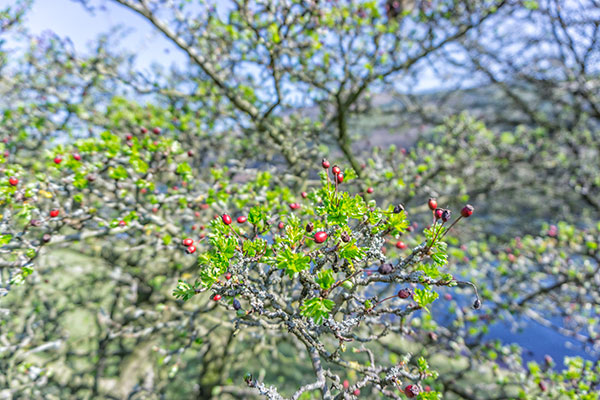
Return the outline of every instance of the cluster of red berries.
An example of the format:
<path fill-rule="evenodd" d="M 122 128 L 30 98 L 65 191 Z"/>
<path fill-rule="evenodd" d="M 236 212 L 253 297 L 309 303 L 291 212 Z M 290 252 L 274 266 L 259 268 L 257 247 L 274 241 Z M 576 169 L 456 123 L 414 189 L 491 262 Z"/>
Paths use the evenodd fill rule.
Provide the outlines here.
<path fill-rule="evenodd" d="M 185 247 L 186 245 L 186 252 L 189 254 L 191 254 L 195 252 L 196 251 L 196 247 L 193 245 L 194 241 L 190 238 L 187 238 L 182 241 L 182 243 Z"/>
<path fill-rule="evenodd" d="M 332 172 L 334 176 L 335 182 L 339 184 L 343 182 L 344 178 L 344 176 L 340 168 L 336 165 L 335 164 L 332 168 Z M 322 167 L 327 170 L 329 169 L 330 165 L 329 161 L 323 158 L 322 163 Z"/>
<path fill-rule="evenodd" d="M 438 208 L 437 200 L 430 198 L 428 202 L 428 206 L 433 212 L 436 220 L 440 219 L 444 222 L 446 222 L 450 219 L 451 215 L 451 211 L 447 209 Z M 462 208 L 461 213 L 461 217 L 466 218 L 470 217 L 474 213 L 474 208 L 471 204 L 467 204 Z"/>

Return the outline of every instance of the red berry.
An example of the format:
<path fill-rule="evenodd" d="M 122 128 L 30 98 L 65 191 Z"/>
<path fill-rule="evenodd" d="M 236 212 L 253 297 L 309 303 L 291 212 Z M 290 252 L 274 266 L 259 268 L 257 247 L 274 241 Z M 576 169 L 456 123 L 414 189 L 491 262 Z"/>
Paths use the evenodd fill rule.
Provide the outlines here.
<path fill-rule="evenodd" d="M 278 227 L 279 229 L 283 229 L 285 226 L 286 225 L 282 222 L 279 222 Z"/>
<path fill-rule="evenodd" d="M 413 398 L 419 395 L 420 391 L 418 386 L 414 385 L 408 385 L 404 388 L 404 392 L 408 398 Z"/>
<path fill-rule="evenodd" d="M 404 249 L 406 248 L 406 244 L 402 241 L 398 241 L 396 244 L 396 247 L 399 249 Z"/>
<path fill-rule="evenodd" d="M 291 210 L 295 210 L 299 208 L 300 208 L 300 204 L 296 203 L 292 203 L 290 204 L 289 205 L 289 206 Z"/>
<path fill-rule="evenodd" d="M 232 276 L 232 274 L 228 272 L 225 274 L 225 279 L 228 280 L 230 280 Z"/>
<path fill-rule="evenodd" d="M 77 161 L 80 161 L 81 159 L 81 155 L 77 153 L 75 153 L 71 156 Z"/>
<path fill-rule="evenodd" d="M 198 228 L 196 227 L 198 226 L 194 225 L 190 228 L 194 231 Z"/>
<path fill-rule="evenodd" d="M 246 222 L 247 221 L 247 217 L 243 216 L 239 216 L 237 219 L 237 222 L 240 224 L 242 224 Z"/>
<path fill-rule="evenodd" d="M 303 192 L 305 191 L 301 192 L 301 197 L 303 198 L 307 198 L 308 195 L 307 192 Z"/>
<path fill-rule="evenodd" d="M 375 190 L 371 187 L 369 187 L 368 189 L 367 187 L 367 192 L 368 194 L 372 194 L 374 191 Z"/>
<path fill-rule="evenodd" d="M 472 205 L 468 204 L 466 206 L 465 205 L 461 211 L 461 216 L 465 218 L 466 218 L 470 217 L 473 213 L 474 212 L 474 208 Z"/>
<path fill-rule="evenodd" d="M 322 166 L 324 169 L 328 169 L 330 166 L 330 162 L 325 159 L 323 159 L 322 162 Z"/>
<path fill-rule="evenodd" d="M 201 213 L 200 215 L 200 212 L 197 211 L 194 213 L 195 217 L 198 217 L 196 218 L 200 217 Z"/>
<path fill-rule="evenodd" d="M 217 301 L 221 300 L 222 296 L 219 294 L 215 294 L 213 297 L 214 302 L 215 301 Z"/>
<path fill-rule="evenodd" d="M 126 134 L 126 139 L 127 141 L 131 141 L 133 138 L 134 137 L 130 134 L 128 134 L 127 136 Z"/>
<path fill-rule="evenodd" d="M 431 198 L 430 198 L 428 202 L 429 209 L 433 211 L 434 210 L 437 208 L 437 201 L 435 199 Z"/>
<path fill-rule="evenodd" d="M 544 381 L 540 381 L 538 385 L 541 391 L 544 392 L 547 390 L 547 387 Z"/>
<path fill-rule="evenodd" d="M 399 290 L 398 294 L 397 294 L 399 298 L 404 299 L 408 298 L 410 297 L 412 293 L 411 293 L 410 289 L 404 288 L 400 290 Z"/>
<path fill-rule="evenodd" d="M 140 130 L 141 134 L 146 134 L 148 131 L 148 129 L 144 127 L 143 126 Z"/>
<path fill-rule="evenodd" d="M 147 193 L 147 189 L 145 188 L 141 188 L 140 192 L 142 193 L 140 194 L 145 194 Z"/>
<path fill-rule="evenodd" d="M 446 209 L 444 210 L 443 210 L 441 218 L 443 222 L 447 222 L 450 218 L 451 216 L 451 211 L 447 209 Z"/>
<path fill-rule="evenodd" d="M 232 223 L 232 218 L 227 214 L 223 214 L 222 217 L 221 217 L 224 224 L 229 225 Z"/>
<path fill-rule="evenodd" d="M 320 232 L 315 233 L 314 238 L 315 242 L 318 243 L 322 243 L 326 241 L 328 236 L 326 232 L 322 231 L 318 231 Z"/>
<path fill-rule="evenodd" d="M 14 177 L 10 177 L 9 180 L 9 184 L 13 186 L 16 186 L 19 182 L 19 180 L 18 179 Z"/>
<path fill-rule="evenodd" d="M 341 170 L 336 164 L 332 169 L 333 174 L 336 175 L 342 172 L 341 171 Z"/>
<path fill-rule="evenodd" d="M 56 156 L 53 161 L 54 161 L 54 163 L 58 165 L 59 164 L 62 162 L 62 158 L 60 156 Z"/>
<path fill-rule="evenodd" d="M 193 244 L 193 240 L 191 238 L 187 238 L 185 239 L 184 239 L 182 243 L 183 243 L 184 246 L 191 246 Z"/>
<path fill-rule="evenodd" d="M 186 252 L 189 254 L 191 254 L 195 252 L 196 251 L 196 247 L 193 245 L 191 245 L 187 247 Z"/>
<path fill-rule="evenodd" d="M 153 131 L 153 133 L 157 135 L 161 133 L 161 128 L 157 127 L 154 127 L 152 131 Z"/>
<path fill-rule="evenodd" d="M 337 183 L 342 183 L 344 179 L 344 175 L 342 173 L 338 173 L 336 176 L 336 179 Z"/>
<path fill-rule="evenodd" d="M 158 212 L 158 208 L 157 207 L 153 207 L 152 210 L 153 213 L 157 213 Z"/>
<path fill-rule="evenodd" d="M 348 380 L 344 380 L 343 383 L 343 387 L 344 389 L 348 389 L 350 385 L 349 381 Z"/>
<path fill-rule="evenodd" d="M 360 394 L 360 389 L 355 389 L 353 392 L 353 393 L 355 396 L 359 396 Z"/>
<path fill-rule="evenodd" d="M 120 220 L 118 224 L 119 226 L 123 227 L 127 225 L 126 221 L 122 220 Z"/>
<path fill-rule="evenodd" d="M 50 211 L 50 217 L 53 218 L 57 217 L 59 215 L 59 211 L 58 209 L 54 209 Z"/>
<path fill-rule="evenodd" d="M 444 210 L 440 208 L 436 208 L 434 212 L 435 218 L 438 219 L 442 218 L 442 217 Z"/>
<path fill-rule="evenodd" d="M 191 157 L 193 156 L 193 151 L 189 150 L 187 153 L 188 156 Z"/>

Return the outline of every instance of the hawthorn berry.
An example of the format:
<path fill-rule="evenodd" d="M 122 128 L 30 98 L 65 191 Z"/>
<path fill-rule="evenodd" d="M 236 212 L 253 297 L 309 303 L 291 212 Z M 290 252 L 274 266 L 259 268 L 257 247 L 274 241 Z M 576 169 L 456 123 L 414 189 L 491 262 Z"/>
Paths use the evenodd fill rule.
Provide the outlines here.
<path fill-rule="evenodd" d="M 185 238 L 187 239 L 184 239 L 182 243 L 183 243 L 184 246 L 191 246 L 193 243 L 193 239 L 189 238 Z"/>
<path fill-rule="evenodd" d="M 242 224 L 246 222 L 247 221 L 247 217 L 243 216 L 239 216 L 237 219 L 237 222 L 240 224 Z"/>
<path fill-rule="evenodd" d="M 127 136 L 126 134 L 126 139 L 127 141 L 131 141 L 133 138 L 134 137 L 130 134 L 128 134 Z"/>
<path fill-rule="evenodd" d="M 355 389 L 353 392 L 353 393 L 355 396 L 359 396 L 360 394 L 360 389 Z"/>
<path fill-rule="evenodd" d="M 393 272 L 394 270 L 394 268 L 392 264 L 390 263 L 384 263 L 379 266 L 378 271 L 381 275 L 387 275 Z"/>
<path fill-rule="evenodd" d="M 9 180 L 8 179 L 10 185 L 15 186 L 19 183 L 19 180 L 15 177 L 10 177 Z"/>
<path fill-rule="evenodd" d="M 87 181 L 90 182 L 94 182 L 96 180 L 96 176 L 93 174 L 88 174 L 86 177 Z"/>
<path fill-rule="evenodd" d="M 349 381 L 348 380 L 344 380 L 343 383 L 343 387 L 344 389 L 348 389 L 350 385 Z"/>
<path fill-rule="evenodd" d="M 341 173 L 341 169 L 336 165 L 334 165 L 332 169 L 333 174 L 336 175 L 340 174 Z"/>
<path fill-rule="evenodd" d="M 443 210 L 441 218 L 443 222 L 447 222 L 450 218 L 451 216 L 451 211 L 447 209 L 446 209 L 444 210 Z"/>
<path fill-rule="evenodd" d="M 342 183 L 344 179 L 344 175 L 342 173 L 338 173 L 336 176 L 336 179 L 337 183 Z"/>
<path fill-rule="evenodd" d="M 48 243 L 51 239 L 51 235 L 47 233 L 46 233 L 42 236 L 42 240 L 44 243 Z"/>
<path fill-rule="evenodd" d="M 547 387 L 544 381 L 540 381 L 538 385 L 540 390 L 543 392 L 545 392 L 547 389 Z"/>
<path fill-rule="evenodd" d="M 193 245 L 191 245 L 186 248 L 186 252 L 189 254 L 193 254 L 196 250 L 196 247 Z"/>
<path fill-rule="evenodd" d="M 436 208 L 438 209 L 435 209 L 434 214 L 436 219 L 438 219 L 442 218 L 442 215 L 444 210 L 440 208 Z"/>
<path fill-rule="evenodd" d="M 366 191 L 368 194 L 372 194 L 374 191 L 375 190 L 371 187 L 368 187 Z"/>
<path fill-rule="evenodd" d="M 404 389 L 404 391 L 405 395 L 409 398 L 413 398 L 419 395 L 420 391 L 419 387 L 415 385 L 407 385 Z"/>
<path fill-rule="evenodd" d="M 405 210 L 404 206 L 401 204 L 399 204 L 394 207 L 393 212 L 394 214 L 398 214 Z"/>
<path fill-rule="evenodd" d="M 300 204 L 296 203 L 290 203 L 289 206 L 291 210 L 295 210 L 299 208 L 300 208 Z"/>
<path fill-rule="evenodd" d="M 471 216 L 473 214 L 474 208 L 472 205 L 468 204 L 462 208 L 461 212 L 461 216 L 465 218 L 467 218 Z"/>
<path fill-rule="evenodd" d="M 307 198 L 308 195 L 307 192 L 303 191 L 302 193 L 301 191 L 301 197 L 303 198 Z"/>
<path fill-rule="evenodd" d="M 53 161 L 54 161 L 54 163 L 58 165 L 59 164 L 63 161 L 62 157 L 58 156 L 56 156 Z"/>
<path fill-rule="evenodd" d="M 218 301 L 222 299 L 222 296 L 220 294 L 216 294 L 213 296 L 213 300 L 216 301 Z"/>
<path fill-rule="evenodd" d="M 311 233 L 314 229 L 314 224 L 312 222 L 308 222 L 305 228 L 305 229 L 307 233 Z"/>
<path fill-rule="evenodd" d="M 350 237 L 348 233 L 346 232 L 342 232 L 340 236 L 341 240 L 346 243 L 348 243 L 350 241 Z"/>
<path fill-rule="evenodd" d="M 232 274 L 228 272 L 225 274 L 225 279 L 228 280 L 230 280 L 232 276 Z"/>
<path fill-rule="evenodd" d="M 54 209 L 52 210 L 51 210 L 49 214 L 51 218 L 54 218 L 58 216 L 59 215 L 59 211 L 58 209 Z"/>
<path fill-rule="evenodd" d="M 187 154 L 189 157 L 193 157 L 194 154 L 192 150 L 189 150 L 187 153 Z"/>
<path fill-rule="evenodd" d="M 479 298 L 477 298 L 473 303 L 473 308 L 476 309 L 476 310 L 481 308 L 481 302 Z"/>
<path fill-rule="evenodd" d="M 157 213 L 158 212 L 158 208 L 157 207 L 153 207 L 152 210 L 153 213 Z"/>
<path fill-rule="evenodd" d="M 240 310 L 241 308 L 241 303 L 238 301 L 240 300 L 234 299 L 232 304 L 234 309 L 236 310 Z"/>
<path fill-rule="evenodd" d="M 328 169 L 330 166 L 330 162 L 325 159 L 323 159 L 322 162 L 322 166 L 324 169 Z"/>
<path fill-rule="evenodd" d="M 146 134 L 148 131 L 148 129 L 144 127 L 143 126 L 140 130 L 141 134 Z"/>
<path fill-rule="evenodd" d="M 221 218 L 222 218 L 223 223 L 226 225 L 230 225 L 232 222 L 232 217 L 227 214 L 223 214 Z"/>
<path fill-rule="evenodd" d="M 126 226 L 127 225 L 126 221 L 122 220 L 121 219 L 118 223 L 119 226 L 122 227 Z"/>
<path fill-rule="evenodd" d="M 279 229 L 283 229 L 285 226 L 286 225 L 282 222 L 279 222 L 278 227 Z"/>
<path fill-rule="evenodd" d="M 74 153 L 72 156 L 74 160 L 79 161 L 81 160 L 81 155 L 78 153 Z"/>
<path fill-rule="evenodd" d="M 402 241 L 398 241 L 396 244 L 396 247 L 399 249 L 404 249 L 406 248 L 406 244 Z"/>
<path fill-rule="evenodd" d="M 404 288 L 400 290 L 399 290 L 398 294 L 397 294 L 399 298 L 404 299 L 405 299 L 409 298 L 412 294 L 410 290 L 411 289 Z"/>
<path fill-rule="evenodd" d="M 318 231 L 320 232 L 315 233 L 314 238 L 315 242 L 318 243 L 322 243 L 326 241 L 328 236 L 326 232 L 322 231 Z"/>
<path fill-rule="evenodd" d="M 157 135 L 161 133 L 161 128 L 159 127 L 154 127 L 152 131 L 153 131 L 153 133 Z"/>
<path fill-rule="evenodd" d="M 430 198 L 428 201 L 428 206 L 432 211 L 436 209 L 437 207 L 437 202 L 434 198 Z"/>

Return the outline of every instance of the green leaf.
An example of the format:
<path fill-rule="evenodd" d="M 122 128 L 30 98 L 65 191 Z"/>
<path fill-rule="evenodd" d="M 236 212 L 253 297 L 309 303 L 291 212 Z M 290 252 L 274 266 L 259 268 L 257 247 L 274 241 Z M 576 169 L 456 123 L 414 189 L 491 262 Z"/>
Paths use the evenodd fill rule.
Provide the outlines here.
<path fill-rule="evenodd" d="M 321 324 L 324 319 L 328 317 L 335 304 L 332 300 L 319 298 L 311 298 L 313 299 L 306 300 L 301 307 L 301 315 L 314 319 L 312 320 L 317 324 Z"/>

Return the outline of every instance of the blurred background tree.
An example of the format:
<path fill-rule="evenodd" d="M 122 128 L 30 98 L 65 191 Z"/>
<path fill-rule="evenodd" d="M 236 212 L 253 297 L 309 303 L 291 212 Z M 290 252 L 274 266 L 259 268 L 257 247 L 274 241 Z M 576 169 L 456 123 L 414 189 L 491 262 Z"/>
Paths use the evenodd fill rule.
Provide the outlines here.
<path fill-rule="evenodd" d="M 315 191 L 322 157 L 348 167 L 348 190 L 386 206 L 403 203 L 412 224 L 402 236 L 387 236 L 384 248 L 390 259 L 406 257 L 402 244 L 413 249 L 425 240 L 421 229 L 431 223 L 426 201 L 434 196 L 440 207 L 458 209 L 470 201 L 477 213 L 447 236 L 450 274 L 478 285 L 483 308 L 472 310 L 472 287 L 432 289 L 440 296 L 428 313 L 416 309 L 400 320 L 380 315 L 357 333 L 378 363 L 420 368 L 416 361 L 423 356 L 440 377 L 425 374 L 416 383 L 424 399 L 436 390 L 447 398 L 484 399 L 515 398 L 598 398 L 598 373 L 600 158 L 599 123 L 600 7 L 595 0 L 483 1 L 229 1 L 222 3 L 177 1 L 79 0 L 77 4 L 94 13 L 102 7 L 124 7 L 174 44 L 189 62 L 183 67 L 139 69 L 135 51 L 118 47 L 126 31 L 109 28 L 82 54 L 68 39 L 49 32 L 34 36 L 23 26 L 32 2 L 22 0 L 0 8 L 0 257 L 0 398 L 253 398 L 259 392 L 242 381 L 246 372 L 288 397 L 315 379 L 310 359 L 287 329 L 266 330 L 259 324 L 240 327 L 241 319 L 203 293 L 184 303 L 172 295 L 179 279 L 193 281 L 199 274 L 198 262 L 179 245 L 184 236 L 202 239 L 212 218 L 225 212 L 246 214 L 251 207 L 262 203 L 275 222 L 288 219 L 288 204 L 300 201 L 304 218 L 308 208 L 300 193 Z M 326 384 L 339 390 L 339 397 L 405 397 L 404 386 L 386 388 L 369 383 L 359 371 L 331 369 L 350 386 L 327 376 Z M 380 298 L 396 294 L 396 284 L 372 288 Z M 421 88 L 433 76 L 441 85 L 428 91 Z M 305 398 L 327 397 L 319 390 L 299 394 Z M 353 361 L 369 367 L 372 360 L 358 356 Z"/>

